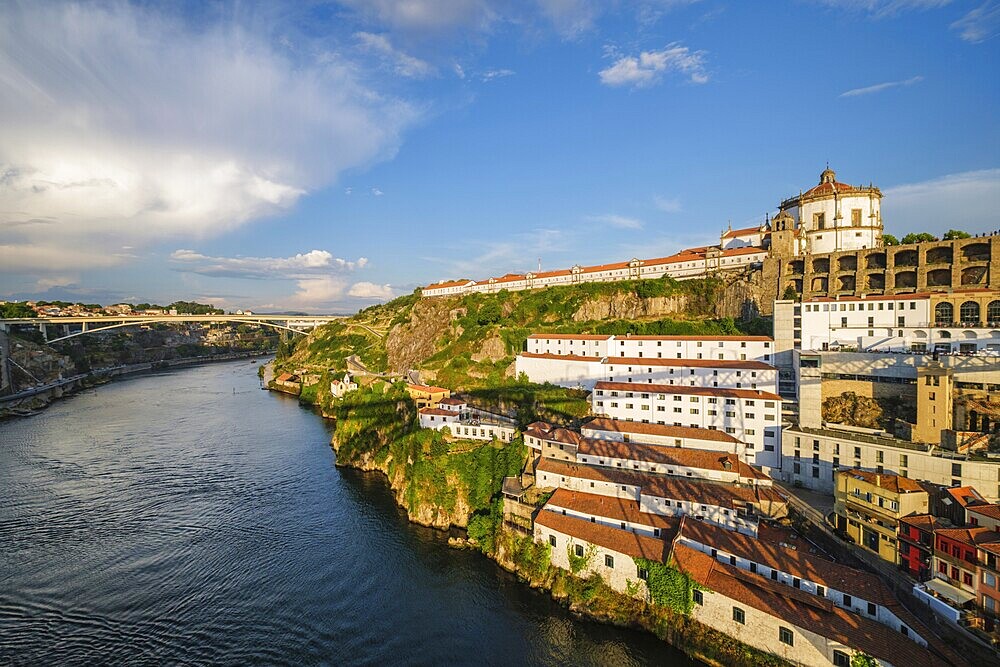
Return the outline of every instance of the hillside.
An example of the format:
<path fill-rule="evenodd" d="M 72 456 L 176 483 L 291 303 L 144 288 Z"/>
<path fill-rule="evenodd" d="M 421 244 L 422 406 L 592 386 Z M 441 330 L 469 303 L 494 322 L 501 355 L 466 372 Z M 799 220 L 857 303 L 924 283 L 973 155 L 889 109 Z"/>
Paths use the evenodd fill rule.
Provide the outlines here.
<path fill-rule="evenodd" d="M 411 370 L 419 371 L 422 382 L 439 384 L 471 396 L 479 406 L 509 413 L 515 412 L 523 425 L 537 418 L 570 424 L 586 415 L 588 407 L 583 393 L 551 386 L 535 385 L 514 377 L 514 357 L 523 349 L 526 338 L 534 332 L 621 334 L 715 334 L 770 333 L 770 322 L 761 318 L 737 319 L 748 307 L 746 280 L 738 276 L 683 281 L 664 279 L 557 287 L 542 290 L 420 299 L 416 293 L 363 310 L 353 317 L 320 327 L 308 336 L 279 348 L 276 371 L 307 369 L 322 376 L 322 382 L 303 389 L 303 400 L 319 404 L 324 410 L 332 409 L 327 380 L 346 368 L 347 358 L 355 354 L 370 372 L 399 375 Z"/>

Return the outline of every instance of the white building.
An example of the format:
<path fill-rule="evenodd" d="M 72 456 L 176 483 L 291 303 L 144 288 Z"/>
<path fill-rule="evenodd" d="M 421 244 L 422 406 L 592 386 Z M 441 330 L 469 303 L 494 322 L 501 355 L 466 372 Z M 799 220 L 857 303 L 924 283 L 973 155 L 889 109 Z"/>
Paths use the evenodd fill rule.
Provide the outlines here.
<path fill-rule="evenodd" d="M 722 452 L 732 452 L 746 461 L 747 445 L 731 435 L 716 429 L 694 428 L 687 426 L 664 425 L 597 417 L 581 425 L 581 432 L 583 436 L 595 439 L 629 443 L 638 443 Z"/>
<path fill-rule="evenodd" d="M 335 379 L 331 381 L 330 386 L 331 395 L 335 398 L 340 398 L 350 392 L 358 390 L 358 385 L 353 380 L 349 373 L 345 373 L 342 379 Z"/>
<path fill-rule="evenodd" d="M 828 168 L 821 173 L 819 184 L 807 191 L 781 202 L 779 215 L 784 212 L 792 217 L 799 233 L 798 239 L 800 244 L 797 254 L 818 254 L 878 247 L 882 245 L 883 226 L 880 209 L 881 193 L 875 186 L 859 187 L 837 182 L 835 172 Z"/>
<path fill-rule="evenodd" d="M 554 354 L 539 354 L 524 352 L 515 359 L 516 374 L 525 373 L 532 382 L 592 390 L 597 380 L 649 384 L 674 384 L 690 386 L 723 387 L 761 389 L 772 392 L 777 392 L 777 368 L 763 362 L 703 359 L 647 358 L 607 357 L 597 360 L 591 357 Z"/>
<path fill-rule="evenodd" d="M 440 430 L 448 427 L 450 434 L 456 438 L 474 440 L 498 440 L 502 442 L 509 442 L 516 437 L 517 429 L 512 425 L 493 422 L 480 419 L 465 412 L 466 404 L 459 399 L 446 398 L 441 401 L 440 407 L 425 407 L 418 410 L 419 427 Z"/>
<path fill-rule="evenodd" d="M 774 347 L 773 339 L 766 336 L 719 335 L 715 336 L 673 335 L 651 336 L 536 333 L 527 338 L 525 352 L 536 355 L 566 355 L 597 359 L 608 358 L 721 360 L 770 362 Z"/>
<path fill-rule="evenodd" d="M 748 450 L 752 450 L 754 464 L 769 469 L 779 468 L 781 462 L 781 397 L 776 394 L 759 390 L 677 386 L 673 385 L 640 385 L 625 383 L 597 382 L 591 396 L 592 412 L 599 416 L 656 424 L 720 430 L 747 444 Z"/>
<path fill-rule="evenodd" d="M 750 247 L 760 248 L 764 246 L 764 240 L 766 232 L 766 227 L 758 226 L 734 230 L 730 227 L 721 236 L 721 247 L 725 250 Z"/>
<path fill-rule="evenodd" d="M 806 350 L 823 350 L 849 348 L 861 351 L 971 353 L 991 350 L 1000 353 L 1000 300 L 996 300 L 996 322 L 989 320 L 984 324 L 980 316 L 981 306 L 972 299 L 961 303 L 957 314 L 951 301 L 934 303 L 941 295 L 921 294 L 875 295 L 856 297 L 816 297 L 794 305 L 799 307 L 801 327 L 798 337 L 800 348 Z M 948 293 L 961 301 L 960 291 Z"/>

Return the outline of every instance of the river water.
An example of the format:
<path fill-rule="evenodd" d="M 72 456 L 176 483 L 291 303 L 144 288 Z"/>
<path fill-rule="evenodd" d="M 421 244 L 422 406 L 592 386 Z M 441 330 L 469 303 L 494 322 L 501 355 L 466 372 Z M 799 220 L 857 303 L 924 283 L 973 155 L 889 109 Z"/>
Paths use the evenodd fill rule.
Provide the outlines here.
<path fill-rule="evenodd" d="M 0 664 L 192 663 L 381 665 L 386 664 L 455 664 L 692 665 L 684 656 L 651 636 L 576 619 L 546 596 L 529 590 L 479 554 L 449 549 L 444 534 L 409 524 L 395 505 L 382 477 L 335 468 L 328 424 L 290 398 L 259 390 L 255 366 L 244 361 L 183 369 L 111 384 L 57 403 L 38 416 L 0 424 Z"/>

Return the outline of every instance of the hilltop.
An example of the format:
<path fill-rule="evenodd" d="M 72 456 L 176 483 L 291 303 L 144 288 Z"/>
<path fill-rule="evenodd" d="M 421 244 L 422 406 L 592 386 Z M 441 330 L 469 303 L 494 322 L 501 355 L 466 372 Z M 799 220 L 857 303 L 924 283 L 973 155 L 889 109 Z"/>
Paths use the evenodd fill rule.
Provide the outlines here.
<path fill-rule="evenodd" d="M 541 388 L 514 377 L 514 359 L 532 332 L 619 334 L 770 334 L 770 323 L 747 306 L 750 287 L 743 276 L 678 281 L 667 277 L 653 280 L 561 286 L 538 290 L 421 299 L 418 292 L 363 310 L 351 318 L 319 327 L 310 335 L 278 350 L 277 370 L 307 369 L 323 374 L 345 371 L 348 357 L 354 355 L 373 373 L 403 374 L 411 370 L 419 371 L 421 379 L 474 395 L 480 403 L 500 409 L 533 405 Z M 562 421 L 585 415 L 585 402 L 574 392 L 548 386 L 545 406 L 552 412 L 546 416 Z M 324 404 L 327 382 L 321 382 L 307 399 Z"/>

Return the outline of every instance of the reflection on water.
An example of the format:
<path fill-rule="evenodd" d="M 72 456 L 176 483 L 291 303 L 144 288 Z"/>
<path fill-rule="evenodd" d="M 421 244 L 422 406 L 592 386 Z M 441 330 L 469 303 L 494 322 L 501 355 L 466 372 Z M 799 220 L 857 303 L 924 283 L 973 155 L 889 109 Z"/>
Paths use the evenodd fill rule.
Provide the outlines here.
<path fill-rule="evenodd" d="M 545 596 L 531 591 L 477 554 L 449 549 L 443 533 L 407 524 L 380 477 L 335 469 L 328 425 L 287 397 L 259 391 L 255 365 L 237 362 L 181 370 L 108 385 L 57 404 L 34 418 L 0 424 L 0 664 L 181 662 L 186 663 L 473 664 L 690 665 L 685 657 L 650 636 L 577 620 Z"/>

